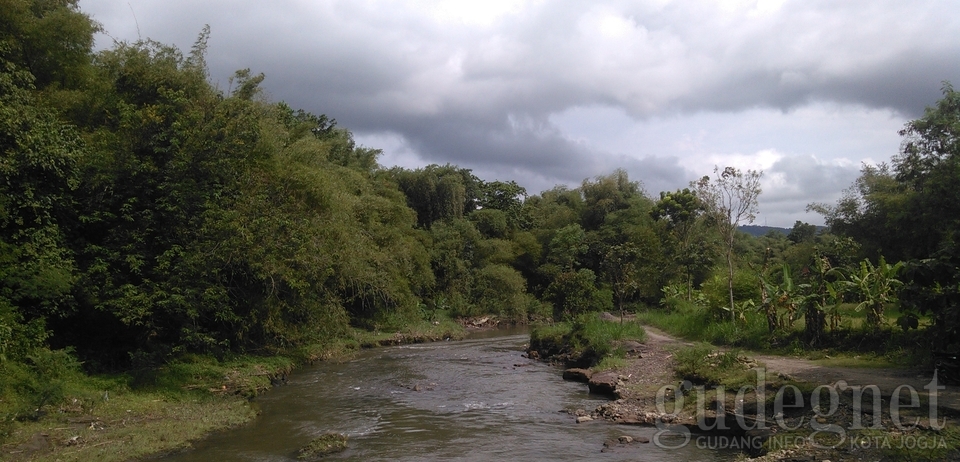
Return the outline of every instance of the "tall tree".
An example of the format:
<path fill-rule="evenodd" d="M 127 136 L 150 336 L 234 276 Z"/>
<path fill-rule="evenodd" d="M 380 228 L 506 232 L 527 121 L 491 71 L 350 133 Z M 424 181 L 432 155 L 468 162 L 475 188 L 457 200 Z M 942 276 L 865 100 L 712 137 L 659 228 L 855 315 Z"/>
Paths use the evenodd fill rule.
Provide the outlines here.
<path fill-rule="evenodd" d="M 695 193 L 685 188 L 674 192 L 660 192 L 660 199 L 655 205 L 651 213 L 652 217 L 665 223 L 668 231 L 676 241 L 675 261 L 682 269 L 687 290 L 687 300 L 691 299 L 693 281 L 693 265 L 697 263 L 698 257 L 703 252 L 698 252 L 696 246 L 692 241 L 693 232 L 697 218 L 703 213 L 703 207 Z"/>
<path fill-rule="evenodd" d="M 761 193 L 760 182 L 762 171 L 748 170 L 744 172 L 739 169 L 728 166 L 721 171 L 718 166 L 714 168 L 715 178 L 705 176 L 690 185 L 696 189 L 696 194 L 714 223 L 724 242 L 728 272 L 727 276 L 731 319 L 736 320 L 733 283 L 734 275 L 734 247 L 737 230 L 741 223 L 752 223 L 758 210 L 758 197 Z"/>

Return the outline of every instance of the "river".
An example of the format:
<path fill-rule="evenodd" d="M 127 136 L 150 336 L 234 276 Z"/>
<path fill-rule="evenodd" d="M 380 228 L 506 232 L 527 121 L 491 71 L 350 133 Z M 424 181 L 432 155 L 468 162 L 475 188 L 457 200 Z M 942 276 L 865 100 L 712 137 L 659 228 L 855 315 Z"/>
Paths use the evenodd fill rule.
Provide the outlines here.
<path fill-rule="evenodd" d="M 588 394 L 585 384 L 562 381 L 559 369 L 521 356 L 529 336 L 524 333 L 498 331 L 476 335 L 465 340 L 409 345 L 365 350 L 346 363 L 323 363 L 297 370 L 286 386 L 277 387 L 255 400 L 262 414 L 250 425 L 210 436 L 194 445 L 195 449 L 163 458 L 168 461 L 296 461 L 297 450 L 325 431 L 347 434 L 349 438 L 348 449 L 323 460 L 382 461 L 489 461 L 512 460 L 535 461 L 708 461 L 733 459 L 733 453 L 719 454 L 689 445 L 681 449 L 660 449 L 654 443 L 619 445 L 602 454 L 603 442 L 623 435 L 652 438 L 656 429 L 616 425 L 598 421 L 576 424 L 569 411 L 579 409 L 592 410 L 605 400 Z"/>

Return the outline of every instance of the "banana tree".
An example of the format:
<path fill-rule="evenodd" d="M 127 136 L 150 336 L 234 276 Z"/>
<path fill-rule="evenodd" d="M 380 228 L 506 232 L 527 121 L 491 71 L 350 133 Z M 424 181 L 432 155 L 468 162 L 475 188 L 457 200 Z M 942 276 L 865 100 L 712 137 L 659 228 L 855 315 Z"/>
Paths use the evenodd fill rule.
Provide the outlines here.
<path fill-rule="evenodd" d="M 859 302 L 855 309 L 858 311 L 867 310 L 866 317 L 867 324 L 876 329 L 883 325 L 884 305 L 896 301 L 897 289 L 904 284 L 896 277 L 903 266 L 903 262 L 899 262 L 893 265 L 887 263 L 882 255 L 875 267 L 867 258 L 861 262 L 857 271 L 852 272 L 848 277 L 844 285 L 847 290 L 857 296 Z"/>
<path fill-rule="evenodd" d="M 760 309 L 766 315 L 768 329 L 771 333 L 778 329 L 781 329 L 793 323 L 798 306 L 802 299 L 798 291 L 798 287 L 794 282 L 788 265 L 783 264 L 781 270 L 781 281 L 778 285 L 762 274 L 760 279 L 762 295 Z"/>
<path fill-rule="evenodd" d="M 826 310 L 830 310 L 831 318 L 831 325 L 834 329 L 839 323 L 839 306 L 842 301 L 840 286 L 843 276 L 839 269 L 832 266 L 828 258 L 818 251 L 814 259 L 810 282 L 797 285 L 803 295 L 800 297 L 799 306 L 803 312 L 805 320 L 805 336 L 809 345 L 815 346 L 820 343 L 826 326 L 827 314 Z"/>

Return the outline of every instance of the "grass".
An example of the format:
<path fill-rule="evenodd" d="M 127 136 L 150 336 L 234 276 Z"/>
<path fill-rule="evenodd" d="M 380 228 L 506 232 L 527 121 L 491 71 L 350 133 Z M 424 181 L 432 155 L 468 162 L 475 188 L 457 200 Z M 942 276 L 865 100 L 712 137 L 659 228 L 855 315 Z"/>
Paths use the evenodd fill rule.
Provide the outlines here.
<path fill-rule="evenodd" d="M 299 450 L 297 460 L 315 460 L 334 453 L 341 452 L 347 448 L 347 436 L 342 434 L 334 433 L 326 433 L 314 439 L 307 445 Z"/>
<path fill-rule="evenodd" d="M 3 445 L 4 460 L 113 461 L 128 460 L 189 447 L 189 441 L 197 439 L 212 431 L 240 425 L 252 420 L 256 414 L 246 400 L 234 395 L 189 391 L 179 392 L 167 390 L 151 392 L 127 388 L 122 382 L 113 379 L 101 380 L 94 379 L 87 383 L 72 383 L 66 402 L 38 421 L 20 423 Z M 91 388 L 98 384 L 111 389 Z"/>
<path fill-rule="evenodd" d="M 743 312 L 740 320 L 735 324 L 728 319 L 718 320 L 711 310 L 681 300 L 673 299 L 667 308 L 646 310 L 638 313 L 637 318 L 639 322 L 657 327 L 675 336 L 689 340 L 735 347 L 752 351 L 775 354 L 801 356 L 814 360 L 823 361 L 825 365 L 849 367 L 896 367 L 929 365 L 928 349 L 924 348 L 923 331 L 913 330 L 905 332 L 898 327 L 892 327 L 899 312 L 893 305 L 885 311 L 888 326 L 877 330 L 861 327 L 866 313 L 854 309 L 854 303 L 840 306 L 841 322 L 837 329 L 827 329 L 822 344 L 813 349 L 804 342 L 804 323 L 802 317 L 786 328 L 770 334 L 764 315 L 755 309 Z"/>
<path fill-rule="evenodd" d="M 758 350 L 769 348 L 770 340 L 764 318 L 761 314 L 753 310 L 743 313 L 744 320 L 734 325 L 727 317 L 719 321 L 711 310 L 683 301 L 677 300 L 673 309 L 650 309 L 637 313 L 637 322 L 657 327 L 675 336 L 691 340 Z"/>
<path fill-rule="evenodd" d="M 694 346 L 678 348 L 674 355 L 675 360 L 674 367 L 677 376 L 682 380 L 688 380 L 696 385 L 721 386 L 730 389 L 735 389 L 743 386 L 756 384 L 756 374 L 750 370 L 748 363 L 738 350 L 722 351 L 709 344 L 701 343 Z"/>
<path fill-rule="evenodd" d="M 418 343 L 450 339 L 462 339 L 465 334 L 464 329 L 453 320 L 444 317 L 432 322 L 424 320 L 409 324 L 399 329 L 391 331 L 375 331 L 355 330 L 351 339 L 353 343 L 348 340 L 348 345 L 357 345 L 363 348 L 392 345 L 404 343 Z"/>
<path fill-rule="evenodd" d="M 531 333 L 531 349 L 538 351 L 542 357 L 559 357 L 569 364 L 581 367 L 590 367 L 598 364 L 605 368 L 612 368 L 612 362 L 606 358 L 622 358 L 626 355 L 620 344 L 625 341 L 645 342 L 647 334 L 642 325 L 634 321 L 623 322 L 602 320 L 596 313 L 583 314 L 570 323 L 560 323 L 535 327 Z"/>

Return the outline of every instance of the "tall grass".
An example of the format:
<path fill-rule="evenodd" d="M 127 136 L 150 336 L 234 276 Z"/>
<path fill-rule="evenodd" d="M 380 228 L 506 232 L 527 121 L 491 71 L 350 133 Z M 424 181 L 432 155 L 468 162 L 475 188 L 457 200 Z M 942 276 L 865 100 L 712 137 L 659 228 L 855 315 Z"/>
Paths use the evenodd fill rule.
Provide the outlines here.
<path fill-rule="evenodd" d="M 637 314 L 637 322 L 659 328 L 675 336 L 690 340 L 772 353 L 804 355 L 815 359 L 827 356 L 848 355 L 862 361 L 864 366 L 869 366 L 879 360 L 888 364 L 913 365 L 926 365 L 925 361 L 929 362 L 929 354 L 924 354 L 926 347 L 923 330 L 902 331 L 894 322 L 899 313 L 895 306 L 885 310 L 887 318 L 886 326 L 878 330 L 864 325 L 865 313 L 854 310 L 855 304 L 845 304 L 840 307 L 841 322 L 838 327 L 828 330 L 817 347 L 813 348 L 804 341 L 804 322 L 802 316 L 785 329 L 769 332 L 764 316 L 756 309 L 744 311 L 740 320 L 735 324 L 725 317 L 718 319 L 714 311 L 677 298 L 669 298 L 664 308 L 646 310 Z"/>
<path fill-rule="evenodd" d="M 718 318 L 715 311 L 680 299 L 672 299 L 668 309 L 650 309 L 637 314 L 637 321 L 643 324 L 649 324 L 676 336 L 691 340 L 752 349 L 769 349 L 772 339 L 768 332 L 765 319 L 761 314 L 755 311 L 742 312 L 742 319 L 734 324 L 728 317 Z"/>
<path fill-rule="evenodd" d="M 675 352 L 675 359 L 674 368 L 678 377 L 698 385 L 721 386 L 733 389 L 745 385 L 755 384 L 756 375 L 749 371 L 738 350 L 724 351 L 718 350 L 709 344 L 701 343 L 694 346 L 681 348 Z"/>
<path fill-rule="evenodd" d="M 531 333 L 531 348 L 538 351 L 545 356 L 564 356 L 569 362 L 586 367 L 595 365 L 607 358 L 623 358 L 625 354 L 624 349 L 619 345 L 624 341 L 646 342 L 647 334 L 642 325 L 635 321 L 620 322 L 616 321 L 607 321 L 600 319 L 597 313 L 588 313 L 578 317 L 572 322 L 534 327 Z"/>

